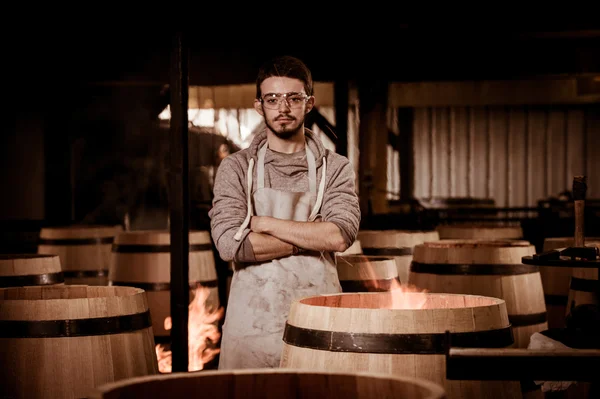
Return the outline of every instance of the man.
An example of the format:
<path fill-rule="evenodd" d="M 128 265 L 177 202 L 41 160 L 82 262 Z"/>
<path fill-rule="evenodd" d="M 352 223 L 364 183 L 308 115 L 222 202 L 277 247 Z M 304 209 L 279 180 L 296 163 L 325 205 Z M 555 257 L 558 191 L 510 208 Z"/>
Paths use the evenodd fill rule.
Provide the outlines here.
<path fill-rule="evenodd" d="M 341 292 L 335 261 L 335 252 L 343 252 L 355 241 L 360 221 L 360 210 L 354 184 L 354 171 L 347 158 L 327 150 L 313 133 L 304 127 L 305 116 L 314 106 L 312 74 L 301 61 L 291 56 L 276 57 L 260 68 L 256 84 L 257 90 L 254 108 L 263 117 L 267 128 L 256 136 L 249 147 L 223 159 L 215 177 L 213 206 L 210 211 L 212 237 L 222 259 L 235 262 L 222 338 L 219 369 L 279 367 L 283 341 L 283 333 L 291 302 L 296 298 Z"/>

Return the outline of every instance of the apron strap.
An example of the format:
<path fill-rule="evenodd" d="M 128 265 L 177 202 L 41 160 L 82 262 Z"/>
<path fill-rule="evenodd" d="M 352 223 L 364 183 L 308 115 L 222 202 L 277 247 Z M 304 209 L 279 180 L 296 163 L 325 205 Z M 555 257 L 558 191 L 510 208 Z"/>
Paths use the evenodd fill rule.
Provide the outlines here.
<path fill-rule="evenodd" d="M 316 201 L 308 221 L 314 221 L 320 210 L 324 194 L 325 184 L 327 169 L 326 165 L 327 163 L 326 157 L 323 157 L 323 166 L 322 175 L 319 187 L 319 190 Z"/>
<path fill-rule="evenodd" d="M 257 189 L 261 189 L 264 188 L 264 161 L 266 153 L 268 143 L 265 143 L 260 149 L 258 153 L 257 176 Z"/>
<path fill-rule="evenodd" d="M 315 159 L 314 154 L 306 142 L 306 151 L 308 167 L 309 189 L 311 194 L 315 195 L 317 191 L 316 188 L 316 163 Z"/>
<path fill-rule="evenodd" d="M 235 241 L 240 241 L 242 235 L 244 230 L 248 225 L 250 221 L 252 214 L 252 205 L 251 201 L 252 197 L 252 184 L 253 174 L 254 158 L 251 158 L 249 164 L 247 175 L 247 215 L 243 223 L 238 230 L 234 237 Z"/>

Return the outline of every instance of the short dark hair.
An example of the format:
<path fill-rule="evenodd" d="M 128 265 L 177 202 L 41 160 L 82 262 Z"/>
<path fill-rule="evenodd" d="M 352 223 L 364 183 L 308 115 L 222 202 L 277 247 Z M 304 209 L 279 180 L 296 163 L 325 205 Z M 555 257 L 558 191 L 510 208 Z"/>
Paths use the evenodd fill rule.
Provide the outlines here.
<path fill-rule="evenodd" d="M 313 84 L 312 75 L 308 67 L 298 58 L 291 56 L 276 56 L 263 64 L 259 69 L 259 70 L 256 82 L 256 97 L 258 100 L 261 96 L 261 91 L 260 86 L 264 80 L 270 77 L 275 76 L 294 78 L 300 80 L 304 83 L 304 88 L 308 96 L 313 96 Z"/>

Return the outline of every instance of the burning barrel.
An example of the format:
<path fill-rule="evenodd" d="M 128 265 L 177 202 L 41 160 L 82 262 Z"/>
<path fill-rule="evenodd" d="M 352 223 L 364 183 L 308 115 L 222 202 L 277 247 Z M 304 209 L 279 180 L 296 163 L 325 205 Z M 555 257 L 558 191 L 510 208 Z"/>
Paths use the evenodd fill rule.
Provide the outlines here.
<path fill-rule="evenodd" d="M 17 398 L 85 398 L 93 388 L 99 385 L 122 379 L 158 373 L 157 363 L 146 295 L 142 290 L 128 287 L 112 287 L 63 285 L 59 286 L 5 288 L 0 290 L 0 367 L 0 386 L 4 397 Z"/>
<path fill-rule="evenodd" d="M 446 399 L 445 393 L 442 387 L 427 380 L 372 373 L 344 373 L 281 369 L 251 369 L 228 371 L 208 371 L 201 373 L 177 373 L 166 376 L 154 376 L 133 378 L 101 386 L 91 394 L 90 399 L 131 398 L 199 397 L 217 399 L 260 398 L 267 399 L 296 398 L 319 399 L 323 398 L 366 399 L 401 398 L 410 399 Z"/>
<path fill-rule="evenodd" d="M 569 300 L 569 295 L 571 283 L 571 277 L 575 274 L 573 296 L 579 296 L 583 300 L 577 288 L 580 287 L 579 280 L 585 277 L 586 273 L 593 273 L 590 271 L 586 272 L 579 269 L 575 272 L 573 267 L 555 266 L 544 266 L 540 266 L 540 270 L 548 315 L 548 322 L 549 328 L 565 328 L 565 317 L 567 313 L 567 304 Z M 544 239 L 543 252 L 554 250 L 560 251 L 566 248 L 574 246 L 574 237 L 553 237 Z M 585 238 L 585 246 L 600 247 L 600 238 L 596 237 Z M 580 292 L 585 296 L 585 291 Z"/>
<path fill-rule="evenodd" d="M 0 257 L 0 288 L 32 286 L 64 285 L 64 279 L 59 256 L 55 255 L 29 254 L 2 254 Z"/>
<path fill-rule="evenodd" d="M 38 250 L 38 254 L 48 254 L 59 255 L 66 284 L 103 285 L 108 285 L 108 272 L 110 261 L 111 248 L 115 236 L 122 231 L 122 226 L 99 226 L 75 225 L 64 227 L 50 227 L 41 229 Z"/>
<path fill-rule="evenodd" d="M 412 378 L 422 378 L 443 386 L 449 398 L 521 398 L 520 382 L 512 381 L 447 381 L 445 361 L 446 345 L 445 332 L 449 330 L 452 344 L 459 347 L 496 348 L 509 347 L 514 343 L 504 300 L 497 298 L 469 295 L 426 293 L 421 292 L 407 293 L 400 290 L 378 293 L 350 293 L 323 295 L 299 299 L 292 303 L 285 330 L 281 367 L 331 371 L 387 373 Z"/>
<path fill-rule="evenodd" d="M 547 318 L 541 279 L 538 267 L 522 264 L 521 257 L 535 254 L 535 248 L 527 241 L 505 240 L 488 241 L 480 240 L 441 240 L 416 246 L 410 273 L 409 283 L 431 292 L 480 295 L 504 299 L 514 334 L 516 347 L 527 348 L 530 336 L 534 333 L 547 329 Z"/>
<path fill-rule="evenodd" d="M 435 231 L 388 230 L 359 230 L 358 237 L 361 243 L 363 254 L 371 256 L 386 256 L 393 257 L 396 262 L 399 278 L 401 283 L 406 284 L 408 280 L 408 275 L 414 246 L 426 242 L 439 240 L 439 234 Z"/>
<path fill-rule="evenodd" d="M 382 256 L 350 255 L 344 256 L 337 256 L 337 269 L 338 275 L 343 292 L 375 292 L 388 291 L 400 286 L 396 264 L 394 258 Z"/>
<path fill-rule="evenodd" d="M 523 232 L 521 226 L 511 226 L 497 225 L 493 223 L 490 224 L 482 223 L 472 223 L 440 225 L 436 228 L 441 239 L 482 239 L 486 240 L 509 239 L 523 239 Z"/>
<path fill-rule="evenodd" d="M 142 230 L 123 232 L 117 236 L 112 251 L 112 257 L 109 276 L 110 285 L 137 287 L 146 291 L 150 310 L 152 315 L 153 330 L 157 341 L 169 340 L 170 334 L 169 329 L 164 325 L 170 315 L 170 258 L 171 254 L 170 235 L 169 231 L 159 231 Z M 206 303 L 197 304 L 212 309 L 220 308 L 219 302 L 217 278 L 214 256 L 212 250 L 210 234 L 206 231 L 191 231 L 189 235 L 189 274 L 190 302 L 198 295 L 205 295 Z"/>

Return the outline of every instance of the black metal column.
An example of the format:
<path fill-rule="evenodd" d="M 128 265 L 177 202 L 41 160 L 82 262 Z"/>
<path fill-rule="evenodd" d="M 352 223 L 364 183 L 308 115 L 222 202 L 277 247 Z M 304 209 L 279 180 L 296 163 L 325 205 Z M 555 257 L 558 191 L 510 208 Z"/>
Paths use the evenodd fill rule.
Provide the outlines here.
<path fill-rule="evenodd" d="M 335 115 L 335 122 L 337 135 L 336 152 L 344 156 L 348 157 L 348 131 L 349 83 L 346 78 L 340 78 L 334 82 L 334 93 Z"/>
<path fill-rule="evenodd" d="M 415 168 L 414 151 L 414 131 L 413 126 L 414 116 L 414 112 L 413 108 L 406 108 L 402 107 L 398 109 L 399 147 L 399 155 L 400 185 L 400 195 L 401 199 L 407 201 L 414 198 L 414 172 Z"/>
<path fill-rule="evenodd" d="M 189 51 L 184 33 L 178 31 L 173 38 L 173 42 L 170 84 L 170 109 L 171 113 L 170 132 L 170 204 L 171 282 L 170 311 L 172 319 L 171 339 L 172 361 L 172 372 L 183 372 L 188 371 L 188 347 L 189 263 L 189 234 L 190 204 L 189 195 L 188 120 L 189 66 Z"/>

